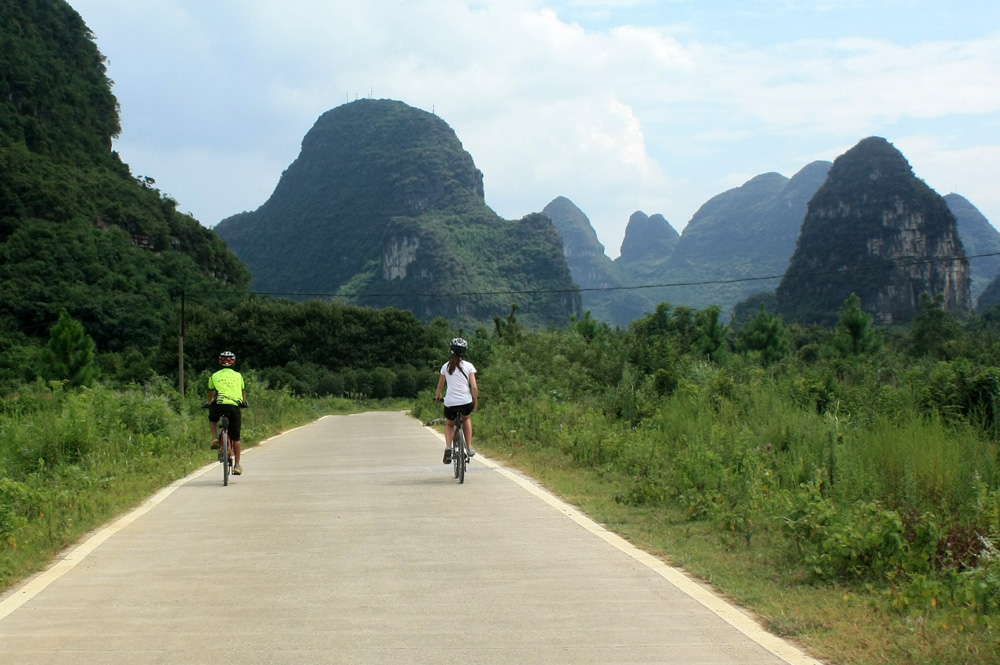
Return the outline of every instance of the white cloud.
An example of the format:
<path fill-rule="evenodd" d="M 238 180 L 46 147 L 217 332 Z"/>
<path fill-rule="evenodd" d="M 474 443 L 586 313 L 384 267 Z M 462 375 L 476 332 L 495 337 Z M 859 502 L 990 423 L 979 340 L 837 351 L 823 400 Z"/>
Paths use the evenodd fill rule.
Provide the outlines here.
<path fill-rule="evenodd" d="M 96 33 L 122 106 L 124 134 L 117 144 L 126 162 L 137 164 L 205 223 L 262 204 L 297 153 L 302 137 L 320 114 L 358 96 L 390 97 L 438 114 L 452 126 L 485 175 L 487 202 L 508 218 L 538 210 L 559 194 L 568 196 L 588 214 L 611 255 L 616 255 L 628 216 L 637 209 L 662 214 L 679 230 L 705 200 L 762 172 L 779 171 L 789 176 L 814 158 L 832 159 L 867 135 L 883 135 L 903 150 L 921 177 L 946 180 L 1000 224 L 1000 203 L 993 194 L 1000 134 L 1000 32 L 969 29 L 969 36 L 906 41 L 863 36 L 899 23 L 899 2 L 884 13 L 852 2 L 825 6 L 826 24 L 850 24 L 856 10 L 858 31 L 820 37 L 814 5 L 760 1 L 752 7 L 773 26 L 802 36 L 770 44 L 739 21 L 729 2 L 714 10 L 702 3 L 625 0 L 570 0 L 556 4 L 533 0 L 373 0 L 364 4 L 312 0 L 163 0 L 157 4 L 124 0 L 78 0 L 73 3 Z M 929 3 L 906 0 L 908 22 L 916 27 Z M 930 150 L 899 136 L 939 140 L 937 150 Z M 992 20 L 970 11 L 969 23 Z"/>

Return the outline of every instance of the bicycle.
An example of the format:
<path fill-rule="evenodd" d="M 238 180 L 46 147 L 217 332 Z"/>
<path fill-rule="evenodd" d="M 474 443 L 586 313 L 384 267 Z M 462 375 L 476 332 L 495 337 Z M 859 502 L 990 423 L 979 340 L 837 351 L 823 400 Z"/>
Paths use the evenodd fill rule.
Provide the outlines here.
<path fill-rule="evenodd" d="M 218 425 L 219 440 L 218 457 L 218 461 L 223 464 L 223 485 L 228 486 L 229 478 L 232 473 L 235 464 L 233 450 L 228 430 L 229 426 L 229 420 L 227 415 L 223 414 L 220 418 Z M 207 402 L 202 405 L 202 408 L 209 408 L 211 405 Z M 246 403 L 240 403 L 239 408 L 246 408 Z"/>
<path fill-rule="evenodd" d="M 464 484 L 466 468 L 469 461 L 468 449 L 466 443 L 464 432 L 461 426 L 457 424 L 452 442 L 451 449 L 451 453 L 455 478 L 457 478 L 460 484 Z"/>

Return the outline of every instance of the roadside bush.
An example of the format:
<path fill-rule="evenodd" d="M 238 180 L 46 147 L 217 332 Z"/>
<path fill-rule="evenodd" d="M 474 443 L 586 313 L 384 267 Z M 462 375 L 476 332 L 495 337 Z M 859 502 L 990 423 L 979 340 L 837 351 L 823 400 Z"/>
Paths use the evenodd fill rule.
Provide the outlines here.
<path fill-rule="evenodd" d="M 393 396 L 393 390 L 396 377 L 393 372 L 388 369 L 383 367 L 375 368 L 371 373 L 371 391 L 368 395 L 375 399 L 385 399 Z"/>
<path fill-rule="evenodd" d="M 344 394 L 345 390 L 345 383 L 343 377 L 339 374 L 331 372 L 327 372 L 322 375 L 319 381 L 317 388 L 318 395 L 323 396 L 331 396 L 338 397 Z"/>
<path fill-rule="evenodd" d="M 418 382 L 416 369 L 411 366 L 403 366 L 396 374 L 393 386 L 393 396 L 403 398 L 411 398 L 416 396 L 418 391 Z"/>
<path fill-rule="evenodd" d="M 902 569 L 906 547 L 902 520 L 896 512 L 884 509 L 878 502 L 859 502 L 846 511 L 841 511 L 832 499 L 824 498 L 820 490 L 821 482 L 817 481 L 798 490 L 786 493 L 786 512 L 781 518 L 785 532 L 794 546 L 796 557 L 814 578 L 824 581 L 885 581 L 888 572 Z"/>

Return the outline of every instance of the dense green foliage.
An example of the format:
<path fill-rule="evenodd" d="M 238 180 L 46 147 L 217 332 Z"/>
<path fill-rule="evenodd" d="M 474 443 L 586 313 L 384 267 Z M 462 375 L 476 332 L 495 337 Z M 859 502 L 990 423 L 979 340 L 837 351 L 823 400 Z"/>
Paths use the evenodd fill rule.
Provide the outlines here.
<path fill-rule="evenodd" d="M 104 60 L 91 41 L 93 37 L 81 18 L 67 3 L 56 0 L 9 0 L 0 5 L 0 49 L 3 54 L 3 65 L 0 69 L 0 148 L 22 143 L 34 153 L 64 162 L 107 164 L 112 138 L 119 133 L 118 107 L 107 80 Z"/>
<path fill-rule="evenodd" d="M 254 273 L 253 289 L 261 292 L 286 294 L 335 294 L 349 303 L 411 310 L 424 322 L 441 315 L 461 325 L 485 324 L 517 302 L 526 321 L 540 325 L 564 325 L 581 310 L 565 260 L 559 235 L 548 219 L 532 214 L 519 221 L 503 220 L 485 205 L 481 173 L 452 130 L 441 118 L 396 101 L 364 99 L 335 108 L 321 116 L 303 140 L 301 154 L 283 175 L 271 198 L 256 211 L 242 213 L 222 221 L 215 229 Z"/>
<path fill-rule="evenodd" d="M 197 290 L 219 305 L 246 288 L 250 275 L 216 235 L 190 217 L 176 212 L 176 202 L 154 188 L 152 178 L 135 179 L 110 147 L 119 130 L 118 108 L 106 75 L 104 62 L 81 18 L 62 0 L 11 0 L 0 8 L 0 196 L 0 383 L 33 379 L 40 350 L 63 309 L 80 322 L 102 352 L 147 354 L 162 343 L 167 323 L 183 289 Z"/>
<path fill-rule="evenodd" d="M 447 322 L 440 318 L 425 326 L 410 312 L 393 309 L 373 309 L 321 301 L 300 302 L 254 297 L 217 313 L 198 305 L 189 306 L 186 316 L 184 350 L 188 376 L 215 365 L 220 350 L 231 350 L 236 354 L 238 367 L 253 370 L 272 387 L 287 387 L 296 395 L 386 397 L 413 397 L 419 387 L 433 384 L 440 364 L 447 358 L 449 341 L 453 335 Z M 160 352 L 155 370 L 173 374 L 178 361 L 176 345 L 167 344 Z"/>
<path fill-rule="evenodd" d="M 1000 625 L 1000 466 L 996 444 L 1000 401 L 1000 325 L 984 318 L 960 323 L 929 300 L 913 331 L 874 328 L 853 297 L 843 304 L 837 329 L 789 326 L 763 310 L 736 331 L 721 331 L 716 312 L 664 305 L 623 332 L 580 322 L 565 331 L 522 331 L 517 335 L 475 340 L 469 354 L 480 369 L 481 408 L 476 421 L 480 439 L 516 458 L 518 449 L 547 450 L 602 473 L 624 505 L 683 508 L 690 520 L 715 525 L 721 545 L 729 548 L 764 543 L 772 559 L 797 583 L 843 585 L 891 612 L 912 613 L 987 636 Z M 929 329 L 948 330 L 949 361 L 926 344 Z M 736 353 L 709 354 L 720 331 Z M 425 397 L 416 412 L 437 414 Z"/>

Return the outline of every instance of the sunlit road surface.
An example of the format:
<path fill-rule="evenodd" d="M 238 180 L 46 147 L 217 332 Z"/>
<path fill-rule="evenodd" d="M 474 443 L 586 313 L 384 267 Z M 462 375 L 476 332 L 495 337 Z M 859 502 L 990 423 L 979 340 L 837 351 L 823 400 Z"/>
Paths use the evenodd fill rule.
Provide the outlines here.
<path fill-rule="evenodd" d="M 268 441 L 244 455 L 245 473 L 223 487 L 217 463 L 168 488 L 138 509 L 67 552 L 51 569 L 0 597 L 0 663 L 23 665 L 257 664 L 569 664 L 656 663 L 738 665 L 816 662 L 774 637 L 676 571 L 630 547 L 518 475 L 477 456 L 461 486 L 442 462 L 443 439 L 401 412 L 328 417 Z"/>

